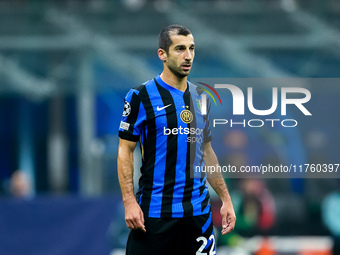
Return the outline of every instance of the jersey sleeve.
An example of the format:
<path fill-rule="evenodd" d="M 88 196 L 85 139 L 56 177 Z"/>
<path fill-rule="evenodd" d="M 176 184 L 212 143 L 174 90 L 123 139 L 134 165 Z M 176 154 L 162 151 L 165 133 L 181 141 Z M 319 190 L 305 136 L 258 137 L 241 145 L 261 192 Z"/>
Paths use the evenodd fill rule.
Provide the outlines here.
<path fill-rule="evenodd" d="M 126 96 L 124 100 L 124 107 L 122 117 L 119 128 L 119 137 L 126 140 L 133 141 L 138 141 L 142 131 L 143 124 L 146 119 L 145 111 L 140 99 L 138 95 L 139 91 L 134 89 L 131 89 Z"/>
<path fill-rule="evenodd" d="M 204 126 L 204 135 L 203 142 L 206 143 L 210 142 L 212 139 L 211 130 L 211 126 L 210 124 L 211 120 L 210 116 L 211 103 L 209 99 L 207 101 L 207 113 L 204 117 L 204 121 L 205 125 Z"/>

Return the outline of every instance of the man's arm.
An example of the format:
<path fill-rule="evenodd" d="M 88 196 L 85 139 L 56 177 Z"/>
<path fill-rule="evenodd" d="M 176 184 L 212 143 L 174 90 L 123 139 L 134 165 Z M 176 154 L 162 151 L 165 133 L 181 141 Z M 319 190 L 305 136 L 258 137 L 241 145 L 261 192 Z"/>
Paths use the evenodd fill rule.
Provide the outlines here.
<path fill-rule="evenodd" d="M 215 173 L 209 177 L 209 174 L 207 179 L 212 188 L 213 188 L 222 201 L 222 206 L 220 211 L 222 218 L 222 234 L 224 235 L 232 231 L 235 226 L 236 218 L 234 210 L 230 196 L 226 185 L 221 173 Z M 216 166 L 219 164 L 216 155 L 211 146 L 210 141 L 204 145 L 204 157 L 206 166 Z"/>
<path fill-rule="evenodd" d="M 118 160 L 117 164 L 118 168 L 118 176 L 122 194 L 122 197 L 125 209 L 125 220 L 128 227 L 132 229 L 139 229 L 145 232 L 146 230 L 144 224 L 144 216 L 142 211 L 136 200 L 134 193 L 133 176 L 134 169 L 133 164 L 133 152 L 136 146 L 136 142 L 129 141 L 124 139 L 119 139 Z"/>

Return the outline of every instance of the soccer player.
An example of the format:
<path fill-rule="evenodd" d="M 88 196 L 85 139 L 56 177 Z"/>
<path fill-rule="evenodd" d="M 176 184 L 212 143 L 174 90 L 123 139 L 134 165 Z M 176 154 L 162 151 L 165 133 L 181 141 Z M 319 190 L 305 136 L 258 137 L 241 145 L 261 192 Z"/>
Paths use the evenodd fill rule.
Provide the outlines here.
<path fill-rule="evenodd" d="M 125 219 L 127 226 L 131 229 L 127 243 L 126 255 L 205 254 L 216 254 L 215 238 L 213 228 L 208 188 L 206 184 L 207 180 L 223 202 L 220 210 L 222 218 L 222 235 L 227 234 L 234 228 L 236 219 L 230 196 L 223 177 L 209 178 L 202 173 L 194 177 L 194 164 L 200 166 L 215 166 L 219 163 L 210 143 L 212 139 L 209 121 L 210 103 L 204 116 L 201 112 L 202 103 L 201 96 L 203 91 L 193 84 L 187 81 L 192 65 L 195 53 L 195 47 L 193 35 L 186 27 L 179 25 L 171 25 L 160 32 L 158 55 L 163 64 L 163 70 L 161 74 L 138 87 L 131 89 L 125 98 L 123 115 L 119 130 L 118 173 L 125 210 Z M 139 188 L 135 197 L 133 181 L 133 152 L 139 140 L 142 156 L 141 176 L 139 180 Z"/>

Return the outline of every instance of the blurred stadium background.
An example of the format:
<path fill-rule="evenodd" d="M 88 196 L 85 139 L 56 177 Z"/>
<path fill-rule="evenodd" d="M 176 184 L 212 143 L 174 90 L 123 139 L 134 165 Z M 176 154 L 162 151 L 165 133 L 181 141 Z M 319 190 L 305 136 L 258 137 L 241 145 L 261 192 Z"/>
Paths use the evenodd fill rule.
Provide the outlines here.
<path fill-rule="evenodd" d="M 119 254 L 124 247 L 127 230 L 125 225 L 117 177 L 116 160 L 118 139 L 117 132 L 123 107 L 123 98 L 129 89 L 157 75 L 163 67 L 157 56 L 157 37 L 160 30 L 170 24 L 179 23 L 188 27 L 194 35 L 197 47 L 194 66 L 190 77 L 277 78 L 295 77 L 312 78 L 338 78 L 340 67 L 340 2 L 336 0 L 215 0 L 208 1 L 172 0 L 7 0 L 0 0 L 0 248 L 0 255 L 75 254 Z M 339 242 L 340 230 L 340 182 L 335 179 L 266 179 L 262 180 L 227 180 L 233 196 L 238 219 L 235 231 L 226 237 L 218 237 L 218 254 L 332 254 L 333 244 Z M 245 130 L 231 130 L 224 134 L 226 150 L 216 143 L 219 160 L 236 163 L 261 154 L 264 162 L 289 162 L 291 156 L 304 163 L 339 163 L 339 118 L 333 115 L 333 123 L 326 127 L 312 123 L 302 125 L 296 133 L 282 133 L 279 129 L 259 136 Z M 323 96 L 337 98 L 340 92 L 323 89 L 310 106 L 315 111 L 337 106 L 324 100 Z M 219 225 L 218 214 L 215 214 L 216 229 Z M 213 208 L 218 208 L 218 202 L 213 199 Z M 278 151 L 291 151 L 292 153 L 274 153 Z"/>

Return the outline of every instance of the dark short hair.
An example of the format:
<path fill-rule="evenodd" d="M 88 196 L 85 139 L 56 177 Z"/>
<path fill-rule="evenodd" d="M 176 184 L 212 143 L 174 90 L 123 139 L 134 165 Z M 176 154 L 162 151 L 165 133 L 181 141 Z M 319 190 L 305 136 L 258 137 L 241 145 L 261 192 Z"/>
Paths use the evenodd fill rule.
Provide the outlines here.
<path fill-rule="evenodd" d="M 192 33 L 185 27 L 181 25 L 175 24 L 173 24 L 163 29 L 159 35 L 159 48 L 160 48 L 164 50 L 168 53 L 170 45 L 172 44 L 172 41 L 170 37 L 170 33 L 175 32 L 174 34 L 177 35 L 181 35 L 186 36 Z"/>

